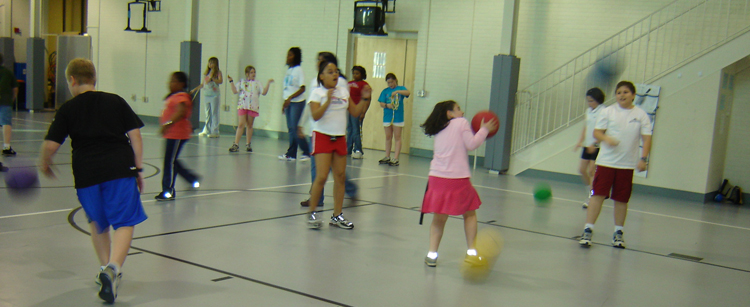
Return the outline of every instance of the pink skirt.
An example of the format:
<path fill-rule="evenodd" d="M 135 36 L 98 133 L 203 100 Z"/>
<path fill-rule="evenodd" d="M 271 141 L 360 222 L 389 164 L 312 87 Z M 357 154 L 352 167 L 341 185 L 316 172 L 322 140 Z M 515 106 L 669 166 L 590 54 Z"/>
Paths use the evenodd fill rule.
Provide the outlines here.
<path fill-rule="evenodd" d="M 452 215 L 462 215 L 467 212 L 478 209 L 481 205 L 481 201 L 469 178 L 462 178 L 452 179 L 429 176 L 428 185 L 424 198 L 421 211 L 423 213 L 434 213 Z"/>

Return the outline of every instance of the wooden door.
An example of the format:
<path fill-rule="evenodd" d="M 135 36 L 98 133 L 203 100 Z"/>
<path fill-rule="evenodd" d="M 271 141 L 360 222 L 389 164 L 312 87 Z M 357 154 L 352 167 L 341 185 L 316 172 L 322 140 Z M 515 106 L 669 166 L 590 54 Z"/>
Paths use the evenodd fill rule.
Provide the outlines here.
<path fill-rule="evenodd" d="M 402 153 L 409 153 L 412 122 L 412 104 L 414 100 L 414 81 L 417 40 L 394 39 L 371 37 L 357 37 L 355 41 L 354 64 L 364 67 L 367 71 L 367 81 L 373 89 L 373 96 L 372 103 L 368 111 L 363 125 L 362 142 L 364 148 L 380 150 L 385 150 L 385 134 L 383 126 L 383 110 L 377 100 L 381 93 L 387 86 L 384 76 L 388 73 L 394 73 L 398 80 L 399 85 L 403 85 L 413 93 L 410 97 L 404 99 L 405 124 L 402 135 Z M 376 58 L 381 67 L 382 76 L 377 76 Z"/>

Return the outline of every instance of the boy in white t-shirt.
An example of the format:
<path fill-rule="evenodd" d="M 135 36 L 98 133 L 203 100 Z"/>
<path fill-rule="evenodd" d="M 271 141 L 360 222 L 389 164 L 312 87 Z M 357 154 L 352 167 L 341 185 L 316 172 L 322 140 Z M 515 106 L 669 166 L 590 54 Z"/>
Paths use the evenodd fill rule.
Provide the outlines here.
<path fill-rule="evenodd" d="M 641 109 L 633 106 L 636 90 L 632 82 L 622 81 L 617 84 L 616 91 L 617 104 L 608 107 L 601 112 L 595 125 L 594 136 L 602 145 L 596 161 L 597 168 L 593 181 L 593 195 L 590 201 L 584 231 L 578 244 L 586 247 L 591 246 L 594 225 L 600 213 L 603 202 L 606 197 L 611 197 L 615 203 L 614 213 L 615 227 L 612 243 L 614 247 L 625 248 L 625 243 L 623 237 L 623 228 L 627 212 L 627 207 L 632 189 L 633 170 L 645 171 L 648 165 L 648 157 L 651 147 L 652 124 L 647 114 Z M 639 159 L 639 147 L 641 139 L 643 143 L 643 149 Z"/>

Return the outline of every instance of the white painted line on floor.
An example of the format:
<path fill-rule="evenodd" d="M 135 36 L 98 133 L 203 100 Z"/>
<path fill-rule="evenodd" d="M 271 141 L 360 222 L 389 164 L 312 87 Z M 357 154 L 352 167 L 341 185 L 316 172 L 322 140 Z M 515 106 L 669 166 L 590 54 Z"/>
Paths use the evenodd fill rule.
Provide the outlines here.
<path fill-rule="evenodd" d="M 210 196 L 230 194 L 243 192 L 248 191 L 258 191 L 278 189 L 283 188 L 303 186 L 308 186 L 312 183 L 302 183 L 300 184 L 295 184 L 276 186 L 268 187 L 256 188 L 241 190 L 226 191 L 196 195 L 180 197 L 180 199 L 189 198 L 194 198 Z M 350 180 L 354 181 L 372 179 L 376 179 L 388 177 L 393 177 L 400 176 L 397 174 L 391 174 L 393 175 L 377 176 L 366 177 L 356 178 L 351 178 Z M 150 200 L 142 200 L 142 203 L 147 203 L 156 202 L 155 198 Z M 327 181 L 327 183 L 333 183 L 332 179 L 331 181 Z"/>
<path fill-rule="evenodd" d="M 0 216 L 0 219 L 12 218 L 29 216 L 33 216 L 46 214 L 64 212 L 68 212 L 76 208 L 70 208 L 68 209 L 64 209 L 47 211 L 30 213 L 12 215 L 2 216 Z"/>

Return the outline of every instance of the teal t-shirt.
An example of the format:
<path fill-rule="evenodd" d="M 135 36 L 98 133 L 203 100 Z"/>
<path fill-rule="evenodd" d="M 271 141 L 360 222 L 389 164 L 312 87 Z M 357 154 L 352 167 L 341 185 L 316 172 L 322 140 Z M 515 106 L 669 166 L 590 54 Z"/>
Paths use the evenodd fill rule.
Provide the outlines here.
<path fill-rule="evenodd" d="M 11 71 L 4 67 L 0 66 L 0 105 L 7 106 L 12 106 L 14 102 L 13 95 L 13 89 L 18 87 L 18 83 L 16 78 Z"/>
<path fill-rule="evenodd" d="M 391 96 L 394 91 L 407 90 L 407 88 L 403 86 L 398 86 L 394 88 L 387 87 L 383 90 L 380 95 L 378 101 L 387 104 L 397 103 L 397 107 L 393 109 L 384 109 L 383 123 L 404 123 L 404 109 L 403 102 L 404 98 L 409 96 L 398 95 L 398 101 L 391 101 Z"/>

